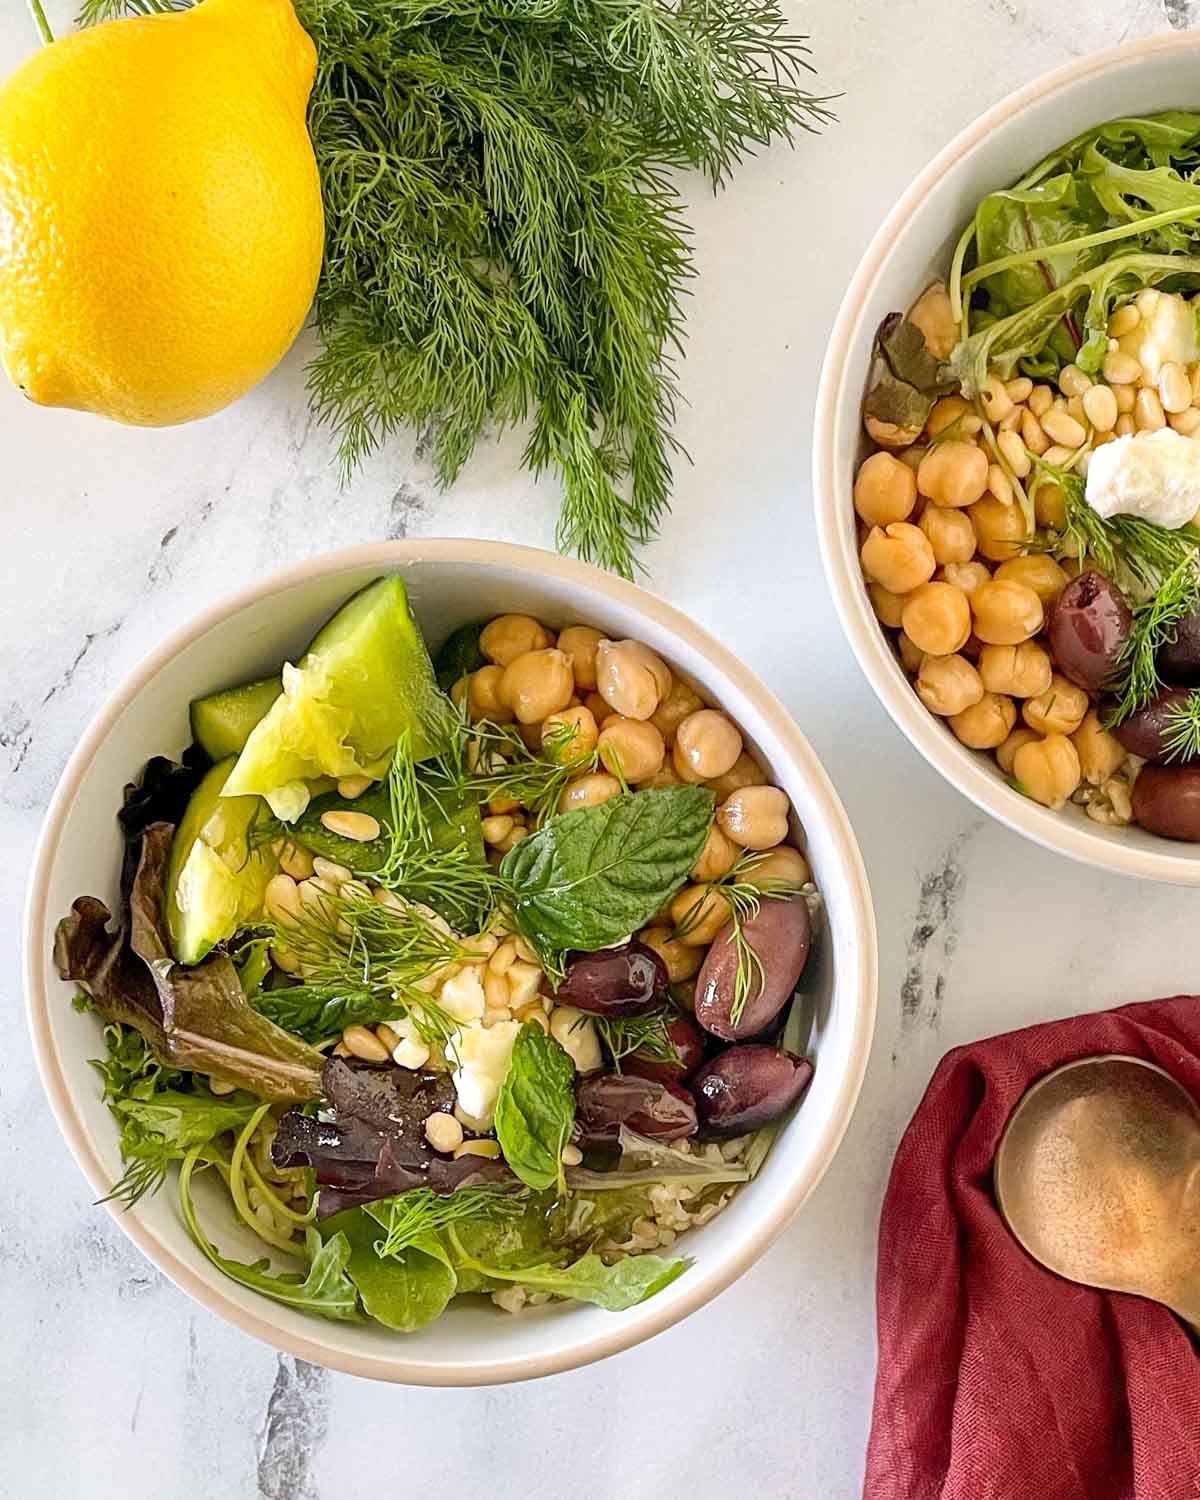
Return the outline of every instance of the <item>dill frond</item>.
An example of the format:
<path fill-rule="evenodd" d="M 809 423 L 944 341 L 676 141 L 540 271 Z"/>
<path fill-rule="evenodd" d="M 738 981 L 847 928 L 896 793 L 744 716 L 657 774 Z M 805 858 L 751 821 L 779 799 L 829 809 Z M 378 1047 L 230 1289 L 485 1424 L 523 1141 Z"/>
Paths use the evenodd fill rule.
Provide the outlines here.
<path fill-rule="evenodd" d="M 671 1013 L 665 1007 L 642 1015 L 622 1016 L 582 1015 L 571 1030 L 591 1021 L 617 1072 L 621 1071 L 620 1065 L 623 1058 L 637 1052 L 655 1061 L 673 1064 L 679 1062 L 679 1055 L 667 1029 Z"/>
<path fill-rule="evenodd" d="M 1186 699 L 1168 707 L 1164 716 L 1162 739 L 1166 752 L 1166 762 L 1188 761 L 1200 758 L 1200 690 L 1191 692 Z"/>
<path fill-rule="evenodd" d="M 468 1219 L 479 1221 L 494 1221 L 520 1216 L 525 1210 L 529 1194 L 523 1190 L 515 1191 L 509 1183 L 500 1183 L 460 1188 L 451 1194 L 440 1196 L 427 1187 L 412 1188 L 388 1200 L 386 1224 L 380 1216 L 385 1204 L 371 1204 L 372 1216 L 381 1222 L 386 1231 L 385 1237 L 375 1243 L 375 1253 L 382 1258 L 397 1256 L 423 1238 L 436 1234 L 450 1225 Z"/>

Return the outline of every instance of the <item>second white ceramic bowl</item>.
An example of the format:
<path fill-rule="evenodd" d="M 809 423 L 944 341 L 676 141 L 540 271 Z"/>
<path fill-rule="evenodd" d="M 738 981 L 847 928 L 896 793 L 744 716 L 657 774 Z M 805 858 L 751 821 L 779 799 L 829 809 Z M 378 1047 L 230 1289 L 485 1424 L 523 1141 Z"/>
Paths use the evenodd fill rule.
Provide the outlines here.
<path fill-rule="evenodd" d="M 983 810 L 1038 843 L 1089 864 L 1120 873 L 1186 885 L 1200 885 L 1200 846 L 1172 843 L 1137 828 L 1113 829 L 1096 824 L 1077 806 L 1055 813 L 1020 795 L 1008 785 L 992 758 L 966 749 L 918 700 L 874 615 L 861 576 L 852 493 L 854 472 L 865 451 L 860 411 L 876 329 L 888 312 L 906 310 L 928 284 L 946 275 L 953 247 L 982 195 L 1007 186 L 1050 150 L 1090 127 L 1116 117 L 1200 106 L 1200 34 L 1188 32 L 1150 39 L 1086 57 L 1042 77 L 988 111 L 930 163 L 891 211 L 870 245 L 848 289 L 834 327 L 823 368 L 815 416 L 814 485 L 818 529 L 827 577 L 847 637 L 870 683 L 892 718 L 926 760 Z"/>
<path fill-rule="evenodd" d="M 474 1297 L 451 1307 L 439 1321 L 410 1336 L 380 1326 L 325 1322 L 275 1304 L 223 1277 L 202 1257 L 186 1234 L 169 1188 L 127 1212 L 108 1204 L 117 1223 L 164 1274 L 214 1312 L 283 1351 L 353 1374 L 416 1384 L 470 1385 L 530 1378 L 584 1364 L 648 1338 L 702 1306 L 750 1266 L 785 1227 L 825 1172 L 848 1124 L 864 1075 L 874 1024 L 876 992 L 875 930 L 866 875 L 850 826 L 829 780 L 784 707 L 712 637 L 650 594 L 587 566 L 530 549 L 469 540 L 384 543 L 319 558 L 282 572 L 223 602 L 172 635 L 133 672 L 84 733 L 50 805 L 31 877 L 25 927 L 27 1001 L 33 1041 L 47 1095 L 69 1145 L 98 1196 L 120 1176 L 118 1135 L 88 1061 L 101 1047 L 97 1021 L 71 1008 L 71 988 L 55 976 L 49 957 L 55 924 L 78 894 L 96 894 L 115 909 L 122 849 L 115 817 L 123 786 L 152 754 L 177 754 L 188 741 L 187 703 L 202 693 L 262 675 L 295 656 L 344 599 L 382 572 L 402 571 L 418 621 L 435 646 L 460 624 L 509 611 L 531 612 L 557 628 L 583 620 L 617 637 L 641 638 L 740 724 L 750 747 L 793 801 L 825 907 L 821 936 L 803 979 L 814 1017 L 808 1045 L 816 1064 L 814 1081 L 800 1107 L 784 1124 L 762 1171 L 716 1219 L 681 1242 L 693 1268 L 653 1299 L 622 1314 L 568 1303 L 544 1307 L 512 1319 Z M 204 1216 L 226 1254 L 253 1261 L 262 1246 L 230 1223 L 227 1204 L 214 1195 Z"/>

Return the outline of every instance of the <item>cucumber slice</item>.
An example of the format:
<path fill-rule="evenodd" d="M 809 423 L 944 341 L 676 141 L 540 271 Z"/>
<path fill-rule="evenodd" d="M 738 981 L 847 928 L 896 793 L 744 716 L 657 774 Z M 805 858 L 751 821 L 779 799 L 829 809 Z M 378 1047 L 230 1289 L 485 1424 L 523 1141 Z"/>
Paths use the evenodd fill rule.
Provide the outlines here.
<path fill-rule="evenodd" d="M 180 964 L 195 965 L 216 945 L 261 916 L 265 886 L 278 867 L 276 858 L 265 849 L 249 850 L 247 832 L 263 805 L 257 796 L 231 797 L 222 794 L 235 763 L 231 756 L 208 771 L 191 798 L 173 837 L 166 889 L 166 919 L 173 953 Z"/>
<path fill-rule="evenodd" d="M 192 701 L 189 712 L 192 736 L 214 763 L 239 754 L 244 747 L 252 731 L 268 712 L 282 692 L 281 679 L 277 676 L 251 682 Z"/>
<path fill-rule="evenodd" d="M 409 732 L 413 757 L 421 761 L 445 745 L 452 709 L 437 687 L 428 653 L 409 609 L 404 583 L 398 575 L 381 578 L 352 598 L 319 633 L 297 666 L 284 664 L 281 696 L 251 733 L 227 784 L 227 795 L 260 794 L 280 819 L 292 823 L 305 809 L 312 793 L 307 783 L 316 777 L 382 776 L 401 734 Z"/>
<path fill-rule="evenodd" d="M 458 681 L 486 664 L 486 660 L 479 648 L 479 639 L 486 619 L 461 626 L 451 634 L 436 654 L 434 661 L 437 683 L 447 694 Z"/>

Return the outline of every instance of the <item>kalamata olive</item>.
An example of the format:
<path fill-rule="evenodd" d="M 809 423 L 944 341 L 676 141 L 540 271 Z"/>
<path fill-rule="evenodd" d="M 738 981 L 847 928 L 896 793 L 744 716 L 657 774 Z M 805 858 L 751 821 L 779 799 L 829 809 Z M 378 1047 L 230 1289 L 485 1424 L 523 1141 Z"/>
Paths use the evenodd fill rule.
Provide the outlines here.
<path fill-rule="evenodd" d="M 1171 722 L 1170 709 L 1187 702 L 1192 691 L 1184 687 L 1166 687 L 1148 705 L 1131 715 L 1114 729 L 1115 736 L 1124 747 L 1132 753 L 1154 762 L 1162 763 L 1171 759 L 1169 745 L 1164 744 L 1164 732 L 1169 730 Z M 1195 756 L 1175 761 L 1181 765 L 1190 763 Z"/>
<path fill-rule="evenodd" d="M 661 1003 L 668 991 L 669 975 L 665 962 L 656 951 L 635 939 L 619 947 L 575 955 L 568 964 L 566 978 L 553 994 L 557 1003 L 570 1005 L 587 1012 L 607 1016 L 628 1016 L 642 1013 Z"/>
<path fill-rule="evenodd" d="M 1178 624 L 1174 641 L 1162 648 L 1157 655 L 1157 666 L 1162 677 L 1169 682 L 1194 685 L 1200 685 L 1200 605 Z"/>
<path fill-rule="evenodd" d="M 1050 613 L 1048 632 L 1052 655 L 1059 670 L 1076 685 L 1094 691 L 1103 688 L 1112 678 L 1121 647 L 1131 628 L 1132 614 L 1122 594 L 1105 575 L 1094 569 L 1087 569 L 1066 585 Z"/>
<path fill-rule="evenodd" d="M 678 1055 L 678 1062 L 668 1062 L 637 1052 L 621 1059 L 621 1072 L 665 1082 L 678 1082 L 687 1078 L 700 1064 L 704 1056 L 704 1041 L 700 1031 L 691 1018 L 681 1013 L 675 1013 L 667 1023 L 666 1032 Z"/>
<path fill-rule="evenodd" d="M 696 1107 L 691 1095 L 677 1083 L 624 1074 L 594 1074 L 582 1079 L 576 1088 L 576 1116 L 573 1139 L 584 1147 L 611 1146 L 617 1143 L 621 1125 L 652 1139 L 669 1141 L 693 1135 L 698 1127 Z"/>
<path fill-rule="evenodd" d="M 788 899 L 763 899 L 758 914 L 742 924 L 742 937 L 757 955 L 763 970 L 752 969 L 748 974 L 748 998 L 736 1023 L 732 1020 L 739 955 L 731 924 L 726 926 L 712 944 L 700 972 L 695 993 L 695 1018 L 706 1031 L 725 1040 L 736 1041 L 755 1036 L 765 1029 L 791 997 L 806 962 L 810 946 L 811 925 L 807 905 L 802 895 Z"/>
<path fill-rule="evenodd" d="M 1173 767 L 1147 765 L 1139 774 L 1133 788 L 1133 811 L 1136 821 L 1149 832 L 1168 838 L 1185 841 L 1200 842 L 1200 765 Z"/>
<path fill-rule="evenodd" d="M 695 1077 L 693 1088 L 701 1121 L 707 1131 L 724 1134 L 736 1134 L 755 1128 L 779 1117 L 805 1092 L 813 1076 L 813 1066 L 808 1060 L 790 1052 L 762 1044 L 745 1044 L 728 1048 L 707 1063 Z"/>

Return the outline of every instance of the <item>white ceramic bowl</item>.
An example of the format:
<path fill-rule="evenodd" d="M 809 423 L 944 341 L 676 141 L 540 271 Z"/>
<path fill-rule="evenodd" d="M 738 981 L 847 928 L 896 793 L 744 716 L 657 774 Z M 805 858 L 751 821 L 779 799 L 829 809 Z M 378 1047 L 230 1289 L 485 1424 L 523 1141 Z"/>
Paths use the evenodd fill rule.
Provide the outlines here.
<path fill-rule="evenodd" d="M 932 280 L 945 277 L 953 245 L 982 195 L 1008 185 L 1050 150 L 1090 127 L 1118 116 L 1200 106 L 1200 34 L 1188 31 L 1139 42 L 1080 59 L 1037 80 L 989 110 L 933 160 L 894 207 L 872 241 L 842 302 L 824 363 L 815 416 L 814 489 L 819 534 L 827 578 L 847 636 L 872 687 L 900 729 L 927 760 L 981 809 L 1046 847 L 1115 872 L 1186 885 L 1200 885 L 1200 846 L 1172 843 L 1136 828 L 1110 829 L 1094 823 L 1075 805 L 1054 813 L 1009 788 L 991 757 L 968 750 L 919 701 L 875 619 L 861 576 L 851 489 L 857 462 L 865 452 L 860 412 L 876 328 L 889 311 L 906 309 Z"/>
<path fill-rule="evenodd" d="M 227 599 L 175 633 L 133 672 L 85 731 L 51 802 L 32 872 L 26 915 L 25 956 L 29 1021 L 43 1082 L 62 1131 L 92 1187 L 103 1195 L 120 1174 L 117 1134 L 87 1062 L 100 1050 L 97 1021 L 71 1009 L 71 988 L 55 976 L 49 956 L 55 923 L 80 893 L 115 902 L 121 854 L 115 816 L 123 785 L 153 753 L 177 754 L 188 741 L 187 702 L 201 693 L 274 670 L 285 656 L 295 654 L 350 594 L 383 571 L 402 570 L 420 623 L 435 645 L 460 623 L 494 613 L 525 610 L 557 626 L 585 620 L 615 635 L 642 638 L 741 724 L 749 744 L 794 802 L 826 908 L 826 927 L 805 979 L 816 995 L 810 1047 L 816 1062 L 815 1080 L 797 1113 L 786 1123 L 761 1173 L 718 1218 L 685 1241 L 696 1265 L 651 1301 L 621 1314 L 572 1305 L 549 1306 L 512 1319 L 475 1298 L 407 1337 L 376 1326 L 324 1322 L 272 1303 L 222 1277 L 194 1248 L 178 1217 L 170 1189 L 126 1212 L 109 1205 L 117 1223 L 164 1274 L 207 1307 L 282 1351 L 358 1375 L 418 1384 L 467 1385 L 522 1379 L 564 1370 L 621 1350 L 666 1328 L 707 1302 L 753 1263 L 784 1228 L 826 1171 L 847 1126 L 863 1078 L 873 1031 L 876 994 L 876 944 L 868 883 L 855 839 L 833 788 L 802 735 L 778 701 L 718 643 L 675 610 L 634 586 L 549 553 L 486 542 L 436 540 L 375 545 L 314 559 Z M 214 1196 L 204 1217 L 227 1254 L 254 1260 L 262 1247 L 228 1226 L 228 1209 Z"/>

